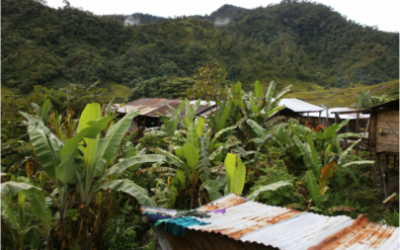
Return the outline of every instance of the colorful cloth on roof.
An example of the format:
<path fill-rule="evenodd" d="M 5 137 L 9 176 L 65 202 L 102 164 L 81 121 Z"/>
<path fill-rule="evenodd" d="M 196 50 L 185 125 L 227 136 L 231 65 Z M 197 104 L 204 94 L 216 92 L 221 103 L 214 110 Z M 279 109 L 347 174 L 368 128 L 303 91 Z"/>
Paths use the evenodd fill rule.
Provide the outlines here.
<path fill-rule="evenodd" d="M 206 225 L 211 223 L 203 222 L 191 217 L 182 217 L 180 218 L 171 219 L 167 221 L 166 221 L 164 229 L 166 232 L 170 232 L 174 234 L 175 235 L 184 237 L 185 235 L 185 229 L 190 226 L 195 225 Z"/>
<path fill-rule="evenodd" d="M 158 221 L 158 220 L 172 218 L 172 216 L 168 214 L 164 213 L 154 213 L 144 212 L 143 214 L 148 218 L 150 222 L 154 223 Z"/>
<path fill-rule="evenodd" d="M 206 211 L 206 213 L 218 213 L 225 214 L 226 210 L 226 208 L 222 209 L 219 209 L 210 211 Z"/>
<path fill-rule="evenodd" d="M 170 218 L 168 219 L 161 219 L 157 221 L 154 225 L 156 227 L 163 223 L 164 222 L 168 221 L 174 218 Z"/>

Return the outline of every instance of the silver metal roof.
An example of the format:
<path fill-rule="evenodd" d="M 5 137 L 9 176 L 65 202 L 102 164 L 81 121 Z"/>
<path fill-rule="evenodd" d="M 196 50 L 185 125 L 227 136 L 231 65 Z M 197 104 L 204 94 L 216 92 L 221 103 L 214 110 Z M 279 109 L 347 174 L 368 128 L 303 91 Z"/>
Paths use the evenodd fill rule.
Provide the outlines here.
<path fill-rule="evenodd" d="M 328 114 L 328 118 L 331 119 L 335 119 L 335 115 L 334 113 L 338 112 L 356 111 L 356 110 L 346 107 L 338 107 L 334 108 L 330 108 Z M 347 114 L 338 114 L 340 119 L 347 120 L 345 119 L 353 120 L 357 119 L 357 113 L 351 113 Z M 308 116 L 311 117 L 319 117 L 319 112 L 312 112 L 308 113 L 303 113 L 302 115 L 306 117 Z M 360 112 L 359 117 L 361 119 L 369 119 L 370 115 L 371 114 L 361 114 Z M 325 110 L 321 112 L 321 116 L 322 118 L 326 118 L 326 110 Z"/>
<path fill-rule="evenodd" d="M 368 220 L 364 215 L 361 215 L 355 220 L 347 216 L 325 216 L 307 212 L 303 212 L 281 207 L 272 206 L 261 204 L 233 194 L 230 194 L 197 209 L 200 211 L 209 211 L 226 208 L 225 214 L 217 213 L 210 213 L 211 218 L 195 218 L 199 220 L 211 223 L 203 226 L 197 225 L 186 228 L 191 230 L 221 234 L 242 242 L 254 242 L 268 246 L 272 246 L 281 249 L 339 249 L 399 249 L 399 228 L 373 223 Z M 176 214 L 177 210 L 173 210 L 158 208 L 142 207 L 141 211 L 168 213 L 173 216 Z"/>
<path fill-rule="evenodd" d="M 324 110 L 323 108 L 303 101 L 295 98 L 283 98 L 279 103 L 279 105 L 285 105 L 285 107 L 295 112 L 318 112 Z"/>
<path fill-rule="evenodd" d="M 166 115 L 170 109 L 168 105 L 176 109 L 184 100 L 153 99 L 155 98 L 141 98 L 136 100 L 129 102 L 122 106 L 119 104 L 113 104 L 112 107 L 113 109 L 117 109 L 117 112 L 125 114 L 130 113 L 136 110 L 139 110 L 139 115 L 143 116 L 154 117 L 158 117 L 161 115 Z M 196 114 L 199 115 L 213 108 L 217 104 L 212 101 L 209 102 L 205 101 L 201 101 L 199 106 L 197 110 L 196 109 Z M 190 101 L 190 104 L 193 105 L 197 101 Z M 180 112 L 184 115 L 184 111 Z"/>

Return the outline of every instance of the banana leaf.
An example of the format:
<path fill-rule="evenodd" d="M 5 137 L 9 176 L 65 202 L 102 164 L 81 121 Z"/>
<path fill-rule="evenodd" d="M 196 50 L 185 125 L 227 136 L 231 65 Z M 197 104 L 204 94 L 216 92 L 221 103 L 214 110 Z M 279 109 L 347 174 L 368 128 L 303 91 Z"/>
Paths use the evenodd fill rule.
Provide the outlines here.
<path fill-rule="evenodd" d="M 246 197 L 248 199 L 253 200 L 258 197 L 261 192 L 270 191 L 274 191 L 281 187 L 285 186 L 294 185 L 289 181 L 280 181 L 275 183 L 263 186 L 262 186 L 253 192 L 253 193 Z"/>
<path fill-rule="evenodd" d="M 103 190 L 111 189 L 115 191 L 120 191 L 128 194 L 135 198 L 140 204 L 148 206 L 156 206 L 155 202 L 148 196 L 148 194 L 147 190 L 139 186 L 130 180 L 124 179 L 120 179 L 122 180 L 116 180 L 108 182 L 104 184 L 97 188 L 95 192 L 97 192 Z"/>
<path fill-rule="evenodd" d="M 232 192 L 238 195 L 241 195 L 244 187 L 245 181 L 246 169 L 244 165 L 240 159 L 237 155 L 228 153 L 224 162 L 226 173 L 227 178 L 228 192 Z"/>

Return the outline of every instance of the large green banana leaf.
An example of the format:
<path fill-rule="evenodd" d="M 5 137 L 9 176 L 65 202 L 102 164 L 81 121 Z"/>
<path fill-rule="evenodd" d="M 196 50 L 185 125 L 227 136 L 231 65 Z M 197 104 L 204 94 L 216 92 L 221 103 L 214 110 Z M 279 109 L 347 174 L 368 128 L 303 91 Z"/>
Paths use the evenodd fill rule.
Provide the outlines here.
<path fill-rule="evenodd" d="M 303 160 L 306 165 L 314 174 L 315 177 L 316 175 L 319 179 L 320 174 L 320 170 L 318 167 L 318 165 L 314 165 L 312 157 L 310 152 L 306 147 L 297 137 L 297 136 L 292 137 L 294 138 L 295 142 L 301 153 L 303 157 Z"/>
<path fill-rule="evenodd" d="M 185 142 L 184 147 L 185 156 L 187 163 L 192 170 L 196 169 L 198 165 L 199 159 L 199 152 L 195 150 L 195 148 L 190 144 Z"/>
<path fill-rule="evenodd" d="M 260 139 L 265 140 L 266 140 L 270 133 L 259 125 L 258 123 L 250 119 L 248 119 L 247 122 L 248 125 L 253 129 L 255 133 Z"/>
<path fill-rule="evenodd" d="M 308 190 L 313 201 L 317 206 L 320 205 L 321 201 L 321 197 L 319 187 L 316 179 L 312 171 L 310 170 L 306 172 L 305 179 Z"/>
<path fill-rule="evenodd" d="M 147 190 L 137 185 L 133 182 L 130 180 L 124 179 L 120 179 L 122 180 L 115 180 L 104 184 L 98 188 L 95 192 L 102 190 L 112 189 L 112 190 L 116 191 L 120 191 L 128 194 L 135 198 L 141 204 L 148 206 L 156 206 L 155 202 L 148 196 L 148 194 Z"/>
<path fill-rule="evenodd" d="M 32 143 L 35 149 L 35 152 L 41 165 L 50 178 L 56 181 L 56 173 L 55 168 L 59 165 L 60 159 L 59 155 L 63 144 L 57 137 L 53 135 L 47 127 L 43 125 L 43 121 L 40 120 L 23 112 L 19 112 L 28 120 L 28 132 Z"/>
<path fill-rule="evenodd" d="M 10 191 L 11 195 L 15 195 L 19 193 L 19 191 L 23 190 L 36 189 L 40 191 L 42 191 L 42 189 L 41 188 L 28 183 L 9 181 L 1 184 L 1 193 L 4 194 L 5 194 Z"/>
<path fill-rule="evenodd" d="M 36 189 L 30 189 L 28 190 L 24 190 L 22 191 L 27 199 L 29 200 L 32 212 L 36 216 L 43 222 L 44 227 L 47 231 L 50 230 L 50 226 L 52 218 L 51 212 L 49 207 L 47 206 L 44 194 L 43 192 Z"/>
<path fill-rule="evenodd" d="M 264 96 L 261 84 L 259 83 L 261 82 L 257 80 L 255 83 L 255 92 L 256 98 L 260 98 Z"/>
<path fill-rule="evenodd" d="M 219 185 L 217 181 L 213 180 L 207 180 L 207 181 L 202 184 L 202 185 L 207 191 L 209 195 L 210 200 L 213 201 L 221 197 L 221 193 L 220 195 L 218 188 L 219 190 Z"/>
<path fill-rule="evenodd" d="M 132 122 L 132 119 L 138 115 L 139 111 L 134 111 L 126 115 L 119 121 L 108 129 L 107 133 L 105 137 L 99 140 L 99 147 L 96 153 L 96 160 L 95 167 L 96 169 L 94 175 L 95 176 L 99 175 L 103 170 L 105 163 L 111 161 L 119 147 L 122 140 L 125 134 L 128 130 Z"/>
<path fill-rule="evenodd" d="M 244 187 L 245 181 L 246 169 L 244 165 L 240 159 L 237 155 L 228 153 L 224 162 L 226 173 L 227 178 L 228 192 L 232 192 L 238 195 L 241 195 Z"/>
<path fill-rule="evenodd" d="M 117 175 L 121 173 L 128 168 L 134 165 L 139 164 L 154 162 L 163 162 L 161 161 L 167 162 L 167 160 L 165 156 L 156 154 L 149 154 L 147 155 L 141 155 L 135 156 L 125 159 L 122 161 L 116 164 L 109 169 L 103 174 L 99 180 L 99 181 L 103 180 L 109 176 L 112 175 Z"/>
<path fill-rule="evenodd" d="M 263 186 L 262 186 L 256 190 L 251 194 L 248 196 L 247 197 L 248 199 L 253 200 L 262 192 L 269 191 L 274 191 L 281 187 L 291 185 L 293 184 L 289 181 L 280 181 L 275 183 Z"/>
<path fill-rule="evenodd" d="M 17 219 L 15 215 L 16 214 L 14 208 L 8 203 L 9 202 L 1 198 L 1 217 L 5 219 L 9 224 L 12 229 L 14 229 L 18 230 L 19 228 L 19 224 Z"/>
<path fill-rule="evenodd" d="M 91 123 L 90 126 L 82 130 L 76 135 L 72 138 L 67 141 L 61 151 L 60 156 L 61 162 L 61 166 L 56 168 L 56 176 L 59 181 L 63 184 L 67 183 L 74 177 L 75 173 L 75 157 L 77 156 L 79 144 L 81 143 L 84 138 L 94 138 L 105 128 L 108 123 L 113 118 L 109 117 L 105 117 Z"/>
<path fill-rule="evenodd" d="M 83 158 L 85 165 L 84 169 L 85 173 L 85 181 L 87 189 L 91 182 L 94 166 L 96 160 L 96 156 L 100 134 L 99 133 L 93 138 L 84 137 L 85 145 L 78 146 L 83 154 L 82 158 Z M 77 134 L 78 133 L 87 128 L 90 127 L 89 123 L 97 120 L 101 118 L 101 114 L 100 105 L 97 103 L 90 103 L 92 104 L 87 104 L 80 116 L 79 123 L 77 130 Z M 87 194 L 87 190 L 86 191 Z"/>

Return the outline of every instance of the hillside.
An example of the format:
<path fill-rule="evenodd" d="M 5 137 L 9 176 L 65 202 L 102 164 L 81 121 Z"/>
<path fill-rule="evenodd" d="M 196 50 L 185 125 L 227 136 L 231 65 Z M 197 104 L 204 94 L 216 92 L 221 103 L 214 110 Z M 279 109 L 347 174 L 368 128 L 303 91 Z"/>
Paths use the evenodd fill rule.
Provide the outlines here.
<path fill-rule="evenodd" d="M 285 97 L 290 98 L 297 98 L 316 105 L 330 105 L 330 107 L 351 107 L 357 100 L 356 95 L 361 93 L 362 90 L 367 91 L 371 91 L 371 96 L 381 96 L 384 94 L 388 95 L 390 98 L 394 99 L 399 97 L 399 79 L 372 86 L 366 86 L 362 85 L 349 87 L 345 89 L 336 88 L 332 88 L 328 90 L 316 90 L 301 92 L 290 93 Z"/>
<path fill-rule="evenodd" d="M 99 80 L 116 82 L 132 88 L 139 82 L 158 77 L 191 77 L 209 61 L 217 61 L 225 68 L 228 74 L 227 79 L 232 82 L 241 81 L 247 90 L 258 79 L 265 85 L 275 79 L 281 89 L 285 84 L 294 84 L 293 91 L 302 92 L 312 89 L 343 88 L 353 85 L 374 85 L 394 79 L 398 79 L 399 69 L 399 33 L 389 33 L 362 26 L 344 18 L 327 6 L 315 3 L 283 2 L 279 4 L 251 10 L 225 5 L 209 16 L 181 17 L 174 19 L 164 19 L 146 14 L 137 14 L 138 19 L 142 20 L 138 26 L 123 26 L 122 21 L 126 17 L 100 17 L 73 7 L 66 7 L 57 10 L 49 8 L 31 0 L 5 0 L 1 2 L 2 20 L 2 85 L 14 91 L 25 93 L 32 91 L 34 85 L 45 85 L 53 79 L 62 78 L 71 83 L 89 84 Z"/>

